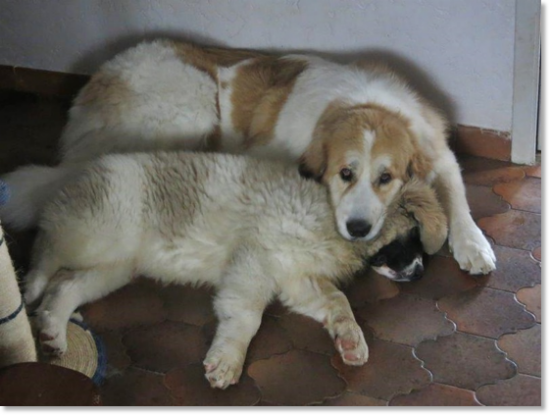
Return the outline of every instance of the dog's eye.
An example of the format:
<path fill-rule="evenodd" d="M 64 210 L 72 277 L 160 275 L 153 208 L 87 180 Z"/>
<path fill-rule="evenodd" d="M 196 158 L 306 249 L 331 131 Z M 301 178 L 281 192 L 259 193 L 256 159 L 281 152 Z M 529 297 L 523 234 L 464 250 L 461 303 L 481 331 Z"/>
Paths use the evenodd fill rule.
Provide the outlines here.
<path fill-rule="evenodd" d="M 343 181 L 348 182 L 352 181 L 353 177 L 353 172 L 348 168 L 343 168 L 340 172 L 340 176 Z"/>
<path fill-rule="evenodd" d="M 379 183 L 382 184 L 386 184 L 390 182 L 392 178 L 391 174 L 387 173 L 382 173 L 379 179 Z"/>

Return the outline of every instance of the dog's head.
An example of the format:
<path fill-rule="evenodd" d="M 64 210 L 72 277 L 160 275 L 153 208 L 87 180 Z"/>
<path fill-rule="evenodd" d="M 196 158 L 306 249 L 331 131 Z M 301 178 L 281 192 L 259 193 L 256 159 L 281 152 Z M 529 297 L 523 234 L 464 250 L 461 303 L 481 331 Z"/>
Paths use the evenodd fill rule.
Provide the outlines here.
<path fill-rule="evenodd" d="M 402 236 L 400 236 L 392 242 L 381 249 L 370 260 L 370 264 L 375 271 L 384 276 L 394 281 L 401 282 L 408 282 L 420 280 L 424 272 L 423 259 L 424 250 L 419 235 L 419 229 L 415 227 Z"/>
<path fill-rule="evenodd" d="M 389 208 L 385 224 L 380 235 L 371 246 L 376 253 L 370 257 L 369 263 L 380 274 L 395 281 L 402 282 L 416 281 L 423 276 L 423 253 L 433 254 L 439 250 L 444 243 L 448 233 L 446 216 L 436 197 L 435 192 L 427 185 L 417 180 L 410 180 L 401 189 Z"/>
<path fill-rule="evenodd" d="M 407 120 L 399 114 L 375 105 L 348 106 L 342 103 L 333 103 L 325 111 L 315 129 L 312 142 L 301 158 L 300 172 L 305 176 L 313 177 L 328 187 L 339 233 L 348 240 L 370 240 L 377 236 L 384 223 L 387 209 L 405 182 L 414 176 L 424 179 L 430 170 L 430 163 L 419 150 Z"/>

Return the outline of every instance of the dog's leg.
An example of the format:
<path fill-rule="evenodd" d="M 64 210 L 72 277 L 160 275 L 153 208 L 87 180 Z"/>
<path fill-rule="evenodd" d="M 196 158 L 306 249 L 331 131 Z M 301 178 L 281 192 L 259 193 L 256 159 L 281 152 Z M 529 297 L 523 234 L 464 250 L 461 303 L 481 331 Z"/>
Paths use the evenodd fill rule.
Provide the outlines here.
<path fill-rule="evenodd" d="M 297 280 L 284 287 L 280 296 L 282 303 L 294 311 L 311 317 L 324 324 L 335 344 L 345 364 L 358 366 L 362 365 L 368 361 L 369 351 L 362 330 L 356 322 L 351 308 L 346 296 L 333 285 L 328 279 L 320 278 L 313 278 L 308 280 Z"/>
<path fill-rule="evenodd" d="M 248 346 L 260 326 L 263 312 L 269 301 L 269 294 L 260 296 L 258 288 L 240 287 L 224 287 L 217 295 L 215 302 L 215 309 L 219 322 L 215 337 L 204 361 L 207 379 L 213 388 L 226 389 L 229 385 L 236 384 L 241 376 Z"/>
<path fill-rule="evenodd" d="M 43 299 L 37 311 L 38 339 L 44 353 L 56 356 L 60 356 L 64 354 L 67 348 L 66 332 L 68 320 L 75 309 L 81 305 L 98 299 L 123 286 L 131 280 L 131 268 L 125 264 L 116 265 L 106 265 L 102 268 L 77 271 L 59 271 L 50 281 L 45 291 Z"/>
<path fill-rule="evenodd" d="M 434 183 L 441 202 L 445 208 L 449 223 L 449 246 L 461 269 L 468 271 L 472 274 L 487 274 L 495 269 L 496 258 L 490 244 L 472 218 L 466 196 L 465 188 L 461 175 L 459 166 L 452 152 L 447 148 L 435 163 L 434 168 L 436 176 Z"/>

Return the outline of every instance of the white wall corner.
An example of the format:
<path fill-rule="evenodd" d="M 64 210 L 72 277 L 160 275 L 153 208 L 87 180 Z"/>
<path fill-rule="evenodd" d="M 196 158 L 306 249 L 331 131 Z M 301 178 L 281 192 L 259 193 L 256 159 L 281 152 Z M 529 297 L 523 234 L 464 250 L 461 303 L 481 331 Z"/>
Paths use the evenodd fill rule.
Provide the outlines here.
<path fill-rule="evenodd" d="M 514 80 L 512 118 L 512 152 L 511 156 L 512 162 L 526 164 L 534 164 L 536 156 L 537 135 L 539 74 L 540 54 L 540 13 L 541 7 L 540 0 L 516 0 L 514 54 Z"/>

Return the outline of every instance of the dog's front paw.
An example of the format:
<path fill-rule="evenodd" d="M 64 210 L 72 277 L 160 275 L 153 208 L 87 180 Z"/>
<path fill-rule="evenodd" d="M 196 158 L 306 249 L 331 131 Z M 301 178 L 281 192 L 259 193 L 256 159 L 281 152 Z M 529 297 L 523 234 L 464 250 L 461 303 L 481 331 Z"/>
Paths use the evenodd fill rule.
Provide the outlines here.
<path fill-rule="evenodd" d="M 65 326 L 61 323 L 47 311 L 43 311 L 39 313 L 38 322 L 38 326 L 39 330 L 38 335 L 38 340 L 42 351 L 45 355 L 59 357 L 63 356 L 67 350 L 67 344 Z"/>
<path fill-rule="evenodd" d="M 335 345 L 340 354 L 343 361 L 346 365 L 360 366 L 368 362 L 369 350 L 362 331 L 356 322 L 352 319 L 347 319 L 340 322 L 336 323 L 336 328 Z"/>
<path fill-rule="evenodd" d="M 462 228 L 452 229 L 449 238 L 449 245 L 453 254 L 461 269 L 467 271 L 472 275 L 487 274 L 496 269 L 496 258 L 491 246 L 479 228 L 474 224 L 471 226 Z"/>
<path fill-rule="evenodd" d="M 216 388 L 225 389 L 231 385 L 237 384 L 241 375 L 243 367 L 243 361 L 229 357 L 232 356 L 224 352 L 218 351 L 219 352 L 208 353 L 206 358 L 203 363 L 206 371 L 205 376 L 212 388 Z"/>

